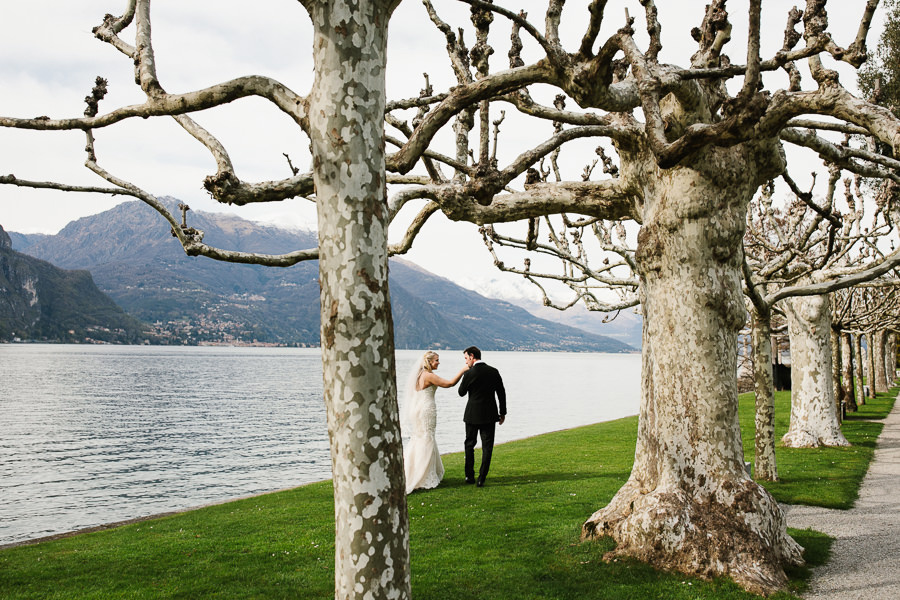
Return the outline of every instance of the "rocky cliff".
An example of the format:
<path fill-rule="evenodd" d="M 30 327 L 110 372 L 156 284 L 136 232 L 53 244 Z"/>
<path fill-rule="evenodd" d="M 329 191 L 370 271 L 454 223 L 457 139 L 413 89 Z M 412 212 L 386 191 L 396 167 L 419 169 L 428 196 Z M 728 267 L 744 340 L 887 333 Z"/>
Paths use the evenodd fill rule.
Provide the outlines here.
<path fill-rule="evenodd" d="M 0 342 L 18 339 L 73 342 L 101 342 L 135 343 L 145 338 L 144 326 L 127 314 L 97 288 L 89 272 L 85 270 L 69 271 L 55 267 L 48 262 L 24 255 L 12 249 L 10 236 L 0 226 Z"/>

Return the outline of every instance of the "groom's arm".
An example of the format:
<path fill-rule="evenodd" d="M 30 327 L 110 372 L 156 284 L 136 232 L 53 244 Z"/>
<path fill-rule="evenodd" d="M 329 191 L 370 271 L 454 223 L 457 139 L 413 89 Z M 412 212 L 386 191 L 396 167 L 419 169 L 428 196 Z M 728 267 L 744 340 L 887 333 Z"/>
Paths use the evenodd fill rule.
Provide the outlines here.
<path fill-rule="evenodd" d="M 463 376 L 458 388 L 458 393 L 461 398 L 466 395 L 471 378 L 470 376 L 472 372 L 470 368 Z"/>
<path fill-rule="evenodd" d="M 501 423 L 506 414 L 506 394 L 502 379 L 498 370 L 496 376 L 496 386 L 495 390 L 497 395 L 499 406 L 499 413 L 501 417 Z"/>

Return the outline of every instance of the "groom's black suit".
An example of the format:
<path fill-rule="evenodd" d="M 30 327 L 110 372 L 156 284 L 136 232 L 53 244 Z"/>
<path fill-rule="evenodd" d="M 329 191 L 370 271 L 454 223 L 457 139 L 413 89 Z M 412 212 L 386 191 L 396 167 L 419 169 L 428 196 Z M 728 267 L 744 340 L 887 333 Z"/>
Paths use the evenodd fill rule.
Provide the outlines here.
<path fill-rule="evenodd" d="M 468 392 L 468 400 L 464 414 L 464 420 L 466 427 L 465 452 L 465 476 L 467 481 L 474 480 L 474 450 L 479 433 L 482 441 L 482 459 L 478 479 L 479 485 L 483 484 L 489 470 L 495 434 L 496 424 L 500 417 L 506 415 L 506 395 L 501 376 L 498 370 L 480 361 L 477 362 L 464 374 L 458 389 L 459 396 L 465 396 Z"/>

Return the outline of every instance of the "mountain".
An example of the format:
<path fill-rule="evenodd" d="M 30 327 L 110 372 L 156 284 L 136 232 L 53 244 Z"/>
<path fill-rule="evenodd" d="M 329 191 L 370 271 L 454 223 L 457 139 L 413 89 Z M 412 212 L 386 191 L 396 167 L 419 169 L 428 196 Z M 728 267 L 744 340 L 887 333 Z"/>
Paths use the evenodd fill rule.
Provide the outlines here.
<path fill-rule="evenodd" d="M 47 262 L 13 251 L 10 237 L 0 226 L 0 341 L 9 341 L 17 338 L 50 341 L 136 343 L 146 338 L 145 327 L 137 320 L 129 316 L 95 285 L 90 273 L 84 270 L 74 271 L 60 269 Z"/>
<path fill-rule="evenodd" d="M 23 252 L 27 247 L 52 236 L 44 234 L 23 234 L 12 231 L 8 231 L 6 232 L 10 239 L 13 248 L 16 248 L 19 252 Z"/>
<path fill-rule="evenodd" d="M 640 348 L 642 344 L 642 319 L 639 308 L 623 310 L 617 313 L 609 313 L 590 311 L 580 304 L 563 311 L 549 307 L 530 299 L 520 298 L 511 299 L 509 301 L 523 308 L 536 317 L 556 323 L 565 325 L 618 340 L 634 348 Z"/>
<path fill-rule="evenodd" d="M 444 346 L 450 348 L 458 348 L 473 344 L 485 349 L 521 349 L 550 351 L 564 349 L 587 350 L 599 339 L 604 340 L 605 352 L 627 352 L 633 349 L 627 345 L 611 338 L 539 318 L 513 303 L 485 297 L 405 261 L 394 259 L 391 263 L 391 288 L 393 297 L 397 288 L 415 295 L 417 299 L 436 310 L 443 319 L 462 332 L 458 343 Z M 402 313 L 404 302 L 394 310 L 395 321 L 404 326 Z M 425 339 L 411 339 L 405 347 L 421 348 Z M 406 336 L 417 329 L 418 323 L 410 323 L 404 328 Z M 416 314 L 417 319 L 426 314 L 424 310 Z M 480 341 L 467 343 L 463 340 L 476 339 Z M 399 345 L 402 334 L 397 336 Z"/>
<path fill-rule="evenodd" d="M 99 287 L 131 315 L 153 325 L 158 336 L 173 343 L 258 343 L 319 345 L 318 261 L 307 261 L 285 268 L 233 264 L 185 255 L 164 222 L 153 210 L 139 202 L 127 202 L 103 213 L 72 222 L 55 236 L 15 235 L 16 243 L 24 252 L 66 268 L 89 269 Z M 398 348 L 463 348 L 474 343 L 486 350 L 551 350 L 616 352 L 633 351 L 629 346 L 613 339 L 545 321 L 512 304 L 483 297 L 403 260 L 390 260 L 390 286 L 395 326 L 395 343 Z M 251 252 L 278 253 L 316 246 L 315 234 L 260 225 L 234 216 L 190 211 L 188 225 L 204 231 L 204 242 L 214 246 Z M 177 200 L 168 198 L 166 202 L 174 209 Z"/>

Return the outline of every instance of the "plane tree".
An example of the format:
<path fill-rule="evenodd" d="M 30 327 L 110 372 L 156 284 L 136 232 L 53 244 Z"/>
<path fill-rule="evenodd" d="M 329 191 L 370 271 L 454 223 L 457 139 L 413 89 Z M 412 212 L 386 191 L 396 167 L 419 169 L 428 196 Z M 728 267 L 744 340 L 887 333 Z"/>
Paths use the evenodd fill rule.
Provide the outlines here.
<path fill-rule="evenodd" d="M 874 397 L 877 392 L 887 392 L 895 379 L 896 363 L 897 332 L 900 327 L 896 286 L 900 284 L 895 278 L 883 278 L 869 286 L 862 287 L 851 299 L 852 303 L 851 322 L 867 340 L 866 362 L 869 397 Z"/>
<path fill-rule="evenodd" d="M 832 365 L 840 365 L 840 354 L 835 354 L 831 340 L 833 325 L 831 302 L 826 293 L 880 277 L 900 263 L 900 253 L 880 251 L 881 245 L 895 247 L 896 232 L 890 217 L 891 206 L 866 205 L 859 177 L 843 178 L 844 204 L 840 206 L 835 198 L 844 170 L 831 164 L 825 193 L 816 199 L 811 192 L 802 192 L 785 172 L 784 179 L 795 192 L 785 206 L 773 205 L 774 185 L 768 185 L 751 205 L 744 243 L 744 275 L 752 320 L 756 401 L 756 468 L 758 478 L 776 480 L 771 347 L 771 319 L 775 309 L 785 314 L 788 322 L 791 346 L 791 417 L 789 430 L 782 440 L 786 446 L 800 447 L 824 445 L 840 446 L 848 444 L 841 431 L 835 388 L 831 377 Z"/>
<path fill-rule="evenodd" d="M 874 328 L 870 329 L 868 338 L 871 348 L 869 353 L 870 373 L 870 393 L 873 397 L 878 391 L 887 392 L 896 378 L 896 323 L 888 320 L 886 315 Z"/>
<path fill-rule="evenodd" d="M 849 289 L 839 290 L 832 294 L 833 313 L 833 328 L 841 337 L 842 366 L 840 380 L 844 389 L 854 385 L 854 394 L 847 402 L 848 410 L 854 411 L 867 400 L 863 382 L 868 376 L 870 397 L 874 396 L 873 386 L 875 369 L 873 332 L 879 329 L 894 332 L 898 329 L 898 315 L 900 315 L 900 299 L 897 292 L 898 282 L 895 277 L 883 277 L 868 284 L 861 284 Z M 891 357 L 895 356 L 893 348 L 885 353 L 886 369 L 892 373 Z M 862 346 L 862 337 L 867 338 L 868 354 L 873 357 L 873 361 L 865 361 Z M 871 364 L 871 373 L 866 375 L 866 364 Z"/>
<path fill-rule="evenodd" d="M 897 287 L 900 283 L 894 274 L 845 290 L 838 290 L 832 294 L 832 348 L 836 357 L 833 371 L 836 400 L 847 412 L 853 412 L 866 403 L 866 396 L 874 397 L 871 383 L 875 381 L 875 360 L 872 353 L 874 334 L 877 330 L 885 331 L 885 349 L 883 360 L 885 365 L 886 389 L 893 380 L 892 374 L 896 368 L 889 358 L 895 353 L 898 306 Z M 867 361 L 862 349 L 862 340 L 865 336 L 870 351 L 866 353 L 873 357 L 870 375 L 866 375 Z M 865 377 L 869 378 L 870 386 L 864 386 Z"/>
<path fill-rule="evenodd" d="M 833 391 L 836 404 L 847 412 L 856 412 L 865 401 L 862 391 L 862 379 L 856 376 L 861 374 L 860 354 L 856 353 L 856 342 L 862 342 L 853 327 L 855 320 L 851 313 L 853 304 L 852 294 L 840 289 L 831 295 L 832 311 L 831 342 L 833 359 L 832 370 Z"/>

